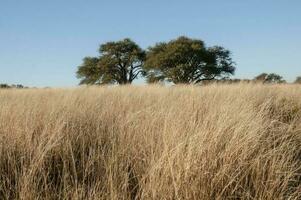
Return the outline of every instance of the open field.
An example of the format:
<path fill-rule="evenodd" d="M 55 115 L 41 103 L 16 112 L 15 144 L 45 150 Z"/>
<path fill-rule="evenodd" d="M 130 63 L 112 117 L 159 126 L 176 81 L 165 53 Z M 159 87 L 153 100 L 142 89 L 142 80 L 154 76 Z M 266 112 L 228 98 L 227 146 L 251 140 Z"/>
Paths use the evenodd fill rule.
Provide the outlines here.
<path fill-rule="evenodd" d="M 213 85 L 201 87 L 185 86 L 174 87 L 146 86 L 125 86 L 105 88 L 94 87 L 71 89 L 50 89 L 0 90 L 0 199 L 205 199 L 301 199 L 301 85 L 270 85 L 234 84 L 232 85 Z"/>

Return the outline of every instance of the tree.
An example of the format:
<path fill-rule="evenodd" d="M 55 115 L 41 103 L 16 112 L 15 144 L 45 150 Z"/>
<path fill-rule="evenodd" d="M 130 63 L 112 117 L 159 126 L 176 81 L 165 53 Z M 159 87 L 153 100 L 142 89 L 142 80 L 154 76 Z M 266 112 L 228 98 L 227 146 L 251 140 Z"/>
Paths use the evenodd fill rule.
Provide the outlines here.
<path fill-rule="evenodd" d="M 214 46 L 216 47 L 206 48 L 204 42 L 200 40 L 192 39 L 183 36 L 166 43 L 159 43 L 152 47 L 148 50 L 144 67 L 147 73 L 147 82 L 169 81 L 176 84 L 181 83 L 198 83 L 205 80 L 211 80 L 226 77 L 233 74 L 235 70 L 234 63 L 230 56 L 230 52 L 222 47 Z"/>
<path fill-rule="evenodd" d="M 273 73 L 267 74 L 268 73 L 263 73 L 259 75 L 254 78 L 255 81 L 258 81 L 264 83 L 283 83 L 287 82 L 283 79 L 283 77 L 277 74 Z"/>
<path fill-rule="evenodd" d="M 297 77 L 294 83 L 299 84 L 301 84 L 301 76 Z"/>
<path fill-rule="evenodd" d="M 136 43 L 129 39 L 125 39 L 120 41 L 114 42 L 109 42 L 101 45 L 99 51 L 101 56 L 97 57 L 84 57 L 82 65 L 78 67 L 77 76 L 81 80 L 80 84 L 109 84 L 113 83 L 124 84 L 129 84 L 141 74 L 143 73 L 142 66 L 145 59 L 145 53 Z"/>
<path fill-rule="evenodd" d="M 98 66 L 99 58 L 93 57 L 86 57 L 83 59 L 83 63 L 82 65 L 78 67 L 77 76 L 77 77 L 81 79 L 80 85 L 81 84 L 99 84 L 103 82 L 103 79 L 105 75 L 102 71 L 101 73 L 101 68 Z"/>
<path fill-rule="evenodd" d="M 287 82 L 283 79 L 283 77 L 277 74 L 273 73 L 269 74 L 268 75 L 266 78 L 266 82 L 269 83 L 283 83 Z"/>
<path fill-rule="evenodd" d="M 259 82 L 265 82 L 266 81 L 266 77 L 269 75 L 266 73 L 262 73 L 260 74 L 254 78 L 254 81 Z"/>
<path fill-rule="evenodd" d="M 5 84 L 1 83 L 0 86 L 1 89 L 7 89 L 12 87 L 10 86 L 9 85 L 4 83 Z"/>

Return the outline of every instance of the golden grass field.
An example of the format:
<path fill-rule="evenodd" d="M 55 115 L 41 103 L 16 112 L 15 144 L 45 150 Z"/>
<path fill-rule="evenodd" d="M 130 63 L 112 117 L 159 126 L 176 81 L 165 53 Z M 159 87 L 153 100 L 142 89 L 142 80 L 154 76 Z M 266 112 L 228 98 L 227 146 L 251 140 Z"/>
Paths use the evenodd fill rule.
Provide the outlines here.
<path fill-rule="evenodd" d="M 0 199 L 160 199 L 270 199 L 301 199 L 301 86 L 291 84 L 275 85 L 234 84 L 232 85 L 186 86 L 169 87 L 153 86 L 86 87 L 70 89 L 48 89 L 0 90 Z"/>

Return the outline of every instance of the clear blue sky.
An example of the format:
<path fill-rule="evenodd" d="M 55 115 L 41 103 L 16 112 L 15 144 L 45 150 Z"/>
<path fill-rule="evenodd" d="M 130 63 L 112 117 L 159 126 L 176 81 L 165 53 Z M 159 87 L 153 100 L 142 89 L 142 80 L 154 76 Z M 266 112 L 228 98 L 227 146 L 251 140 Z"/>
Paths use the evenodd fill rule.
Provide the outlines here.
<path fill-rule="evenodd" d="M 152 0 L 106 0 L 35 0 L 0 0 L 0 82 L 42 87 L 47 86 L 59 87 L 64 86 L 73 86 L 78 84 L 75 74 L 77 67 L 84 56 L 96 56 L 99 45 L 104 42 L 129 37 L 145 48 L 159 41 L 167 41 L 183 35 L 204 40 L 208 46 L 221 45 L 231 50 L 237 66 L 236 78 L 251 78 L 262 72 L 277 72 L 289 81 L 293 81 L 297 75 L 301 75 L 301 0 L 184 0 Z"/>

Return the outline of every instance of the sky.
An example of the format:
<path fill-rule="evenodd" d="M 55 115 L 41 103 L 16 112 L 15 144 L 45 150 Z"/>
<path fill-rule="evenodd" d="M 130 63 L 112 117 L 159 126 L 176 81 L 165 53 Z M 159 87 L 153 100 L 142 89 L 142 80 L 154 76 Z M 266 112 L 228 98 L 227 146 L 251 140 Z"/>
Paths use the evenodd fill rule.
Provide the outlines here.
<path fill-rule="evenodd" d="M 75 75 L 77 68 L 82 62 L 82 58 L 86 56 L 97 56 L 99 45 L 106 42 L 130 37 L 144 49 L 158 42 L 168 41 L 182 35 L 203 40 L 207 46 L 220 45 L 230 50 L 237 69 L 234 78 L 251 78 L 263 72 L 279 73 L 288 81 L 293 81 L 295 77 L 301 75 L 301 0 L 179 0 L 75 0 L 0 0 L 0 83 L 17 84 L 33 87 L 69 87 L 76 86 L 79 82 Z M 141 84 L 145 81 L 140 79 L 136 83 Z"/>

